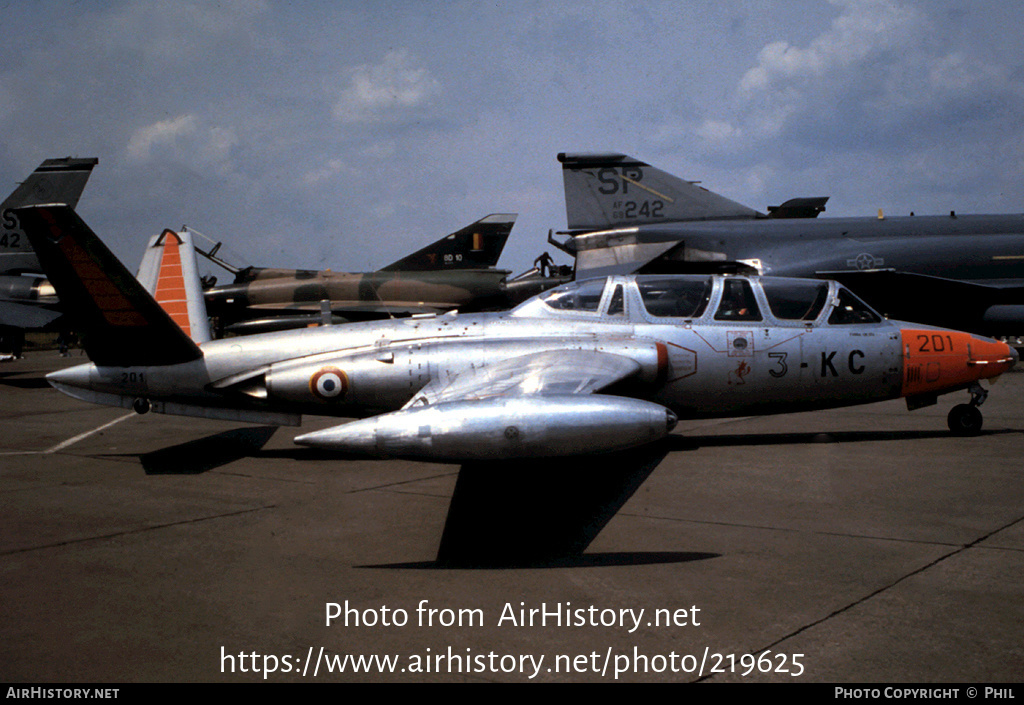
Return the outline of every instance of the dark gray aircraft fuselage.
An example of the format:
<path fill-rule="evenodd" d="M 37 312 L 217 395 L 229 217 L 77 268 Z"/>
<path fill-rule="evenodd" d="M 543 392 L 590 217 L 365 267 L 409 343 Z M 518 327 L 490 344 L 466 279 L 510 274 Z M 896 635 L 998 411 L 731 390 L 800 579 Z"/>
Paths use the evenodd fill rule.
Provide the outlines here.
<path fill-rule="evenodd" d="M 637 242 L 641 244 L 681 246 L 701 257 L 737 261 L 759 260 L 761 273 L 780 276 L 813 276 L 819 272 L 834 272 L 891 269 L 923 275 L 1005 286 L 1024 286 L 1024 214 L 1007 215 L 921 216 L 779 220 L 770 219 L 654 224 L 635 227 Z M 586 249 L 588 240 L 596 240 L 599 233 L 576 237 L 578 253 Z M 588 267 L 588 276 L 613 273 L 609 271 L 593 271 Z M 597 269 L 619 269 L 605 266 Z"/>
<path fill-rule="evenodd" d="M 742 263 L 766 275 L 793 277 L 826 276 L 846 283 L 875 308 L 894 318 L 959 328 L 990 335 L 1022 335 L 1024 324 L 1024 214 L 1007 215 L 927 216 L 779 220 L 769 219 L 652 224 L 575 236 L 578 278 L 627 272 L 712 271 L 726 263 Z"/>

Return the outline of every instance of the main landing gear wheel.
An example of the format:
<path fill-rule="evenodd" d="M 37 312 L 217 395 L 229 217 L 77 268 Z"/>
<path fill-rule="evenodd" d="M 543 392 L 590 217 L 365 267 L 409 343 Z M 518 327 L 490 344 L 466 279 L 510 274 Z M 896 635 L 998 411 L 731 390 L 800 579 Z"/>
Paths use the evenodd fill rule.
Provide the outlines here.
<path fill-rule="evenodd" d="M 961 404 L 953 407 L 949 413 L 947 418 L 949 429 L 954 435 L 961 436 L 972 436 L 980 433 L 983 421 L 983 416 L 978 407 L 970 404 Z"/>

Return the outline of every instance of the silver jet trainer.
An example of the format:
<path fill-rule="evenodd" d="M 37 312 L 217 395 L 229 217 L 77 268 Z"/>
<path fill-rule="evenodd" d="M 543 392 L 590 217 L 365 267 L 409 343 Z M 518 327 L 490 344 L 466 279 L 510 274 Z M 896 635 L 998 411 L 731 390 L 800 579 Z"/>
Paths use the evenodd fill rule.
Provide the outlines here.
<path fill-rule="evenodd" d="M 62 300 L 74 302 L 90 363 L 48 375 L 58 390 L 86 401 L 167 413 L 267 423 L 298 424 L 302 413 L 366 418 L 297 437 L 296 443 L 323 449 L 444 461 L 560 456 L 617 450 L 656 441 L 672 431 L 677 419 L 802 411 L 906 397 L 910 409 L 933 403 L 939 394 L 967 388 L 973 399 L 950 412 L 952 430 L 966 434 L 980 429 L 979 405 L 986 395 L 978 380 L 995 377 L 1013 367 L 1017 356 L 1007 344 L 969 334 L 884 320 L 837 282 L 716 275 L 614 276 L 569 284 L 547 292 L 506 313 L 443 316 L 332 326 L 193 343 L 67 206 L 38 206 L 17 212 Z"/>

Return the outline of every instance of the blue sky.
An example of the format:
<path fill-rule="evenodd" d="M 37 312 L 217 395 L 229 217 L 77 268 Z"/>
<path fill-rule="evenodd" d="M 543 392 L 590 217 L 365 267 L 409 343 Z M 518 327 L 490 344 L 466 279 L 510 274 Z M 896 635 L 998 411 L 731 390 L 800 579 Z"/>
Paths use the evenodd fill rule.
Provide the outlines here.
<path fill-rule="evenodd" d="M 44 158 L 71 155 L 101 159 L 78 210 L 131 268 L 137 265 L 145 239 L 163 228 L 185 224 L 220 241 L 239 263 L 355 271 L 378 268 L 490 212 L 520 213 L 500 265 L 519 272 L 546 248 L 547 231 L 566 227 L 558 151 L 621 151 L 761 210 L 794 196 L 831 195 L 826 216 L 919 213 L 1024 212 L 1024 4 L 1016 2 L 836 0 L 832 2 L 424 2 L 174 2 L 16 2 L 4 8 L 5 59 L 0 66 L 0 175 L 11 188 Z"/>

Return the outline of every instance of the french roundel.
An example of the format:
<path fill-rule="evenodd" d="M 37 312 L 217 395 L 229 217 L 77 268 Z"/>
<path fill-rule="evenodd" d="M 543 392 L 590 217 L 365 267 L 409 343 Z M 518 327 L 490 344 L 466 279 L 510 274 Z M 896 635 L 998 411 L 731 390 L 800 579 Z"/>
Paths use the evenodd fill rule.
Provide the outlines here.
<path fill-rule="evenodd" d="M 348 387 L 348 380 L 346 375 L 342 370 L 332 367 L 325 367 L 314 374 L 310 379 L 309 386 L 313 395 L 322 400 L 331 400 L 343 397 Z"/>

